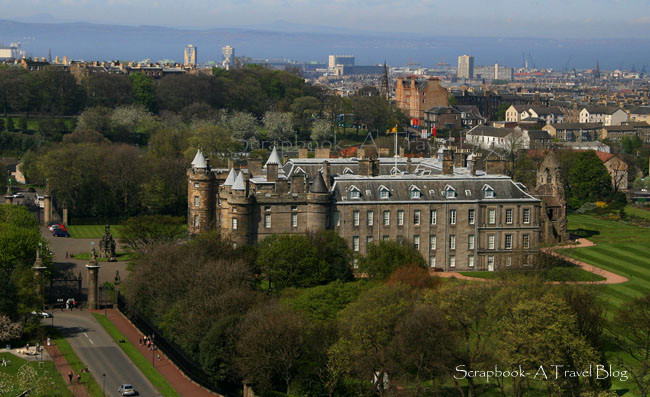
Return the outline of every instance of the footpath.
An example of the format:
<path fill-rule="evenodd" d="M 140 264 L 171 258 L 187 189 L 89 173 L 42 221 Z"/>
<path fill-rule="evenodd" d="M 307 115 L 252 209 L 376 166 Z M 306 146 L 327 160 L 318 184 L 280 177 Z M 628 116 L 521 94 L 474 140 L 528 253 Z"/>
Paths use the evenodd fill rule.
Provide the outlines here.
<path fill-rule="evenodd" d="M 57 369 L 63 377 L 64 381 L 72 392 L 75 397 L 88 397 L 90 396 L 83 385 L 76 382 L 76 374 L 73 372 L 71 367 L 56 345 L 52 344 L 44 347 L 54 363 Z M 68 375 L 68 374 L 73 373 L 72 382 Z"/>
<path fill-rule="evenodd" d="M 162 351 L 156 349 L 155 354 L 154 366 L 161 374 L 178 394 L 182 396 L 205 397 L 221 396 L 206 389 L 189 379 Z M 138 351 L 145 357 L 152 357 L 152 352 L 144 344 L 140 345 L 140 341 L 144 336 L 125 316 L 116 309 L 107 309 L 107 317 Z M 103 310 L 96 312 L 104 314 Z M 157 359 L 159 353 L 160 360 Z"/>
<path fill-rule="evenodd" d="M 548 282 L 551 284 L 616 284 L 623 283 L 629 280 L 625 277 L 617 274 L 589 264 L 556 252 L 556 250 L 561 249 L 581 248 L 595 246 L 594 243 L 584 238 L 577 239 L 577 244 L 573 245 L 566 245 L 542 248 L 542 251 L 553 256 L 573 264 L 588 272 L 591 272 L 604 278 L 604 280 L 596 281 L 572 281 L 562 282 L 558 281 Z M 466 276 L 458 272 L 433 272 L 432 270 L 431 275 L 434 276 L 449 278 L 453 277 L 459 279 L 475 281 L 481 281 L 486 282 L 495 280 L 482 278 Z"/>

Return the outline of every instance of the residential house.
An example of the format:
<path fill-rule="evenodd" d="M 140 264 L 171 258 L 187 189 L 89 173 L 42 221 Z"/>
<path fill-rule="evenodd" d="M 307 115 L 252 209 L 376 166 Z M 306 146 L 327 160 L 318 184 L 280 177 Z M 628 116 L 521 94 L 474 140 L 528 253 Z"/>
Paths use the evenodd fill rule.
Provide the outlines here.
<path fill-rule="evenodd" d="M 609 126 L 620 125 L 628 120 L 628 114 L 623 110 L 619 108 L 604 106 L 585 106 L 580 112 L 580 123 L 601 123 L 605 126 Z"/>
<path fill-rule="evenodd" d="M 604 124 L 600 123 L 552 123 L 541 128 L 546 131 L 547 131 L 552 138 L 560 141 L 569 142 L 587 142 L 596 141 L 599 137 L 600 132 Z"/>

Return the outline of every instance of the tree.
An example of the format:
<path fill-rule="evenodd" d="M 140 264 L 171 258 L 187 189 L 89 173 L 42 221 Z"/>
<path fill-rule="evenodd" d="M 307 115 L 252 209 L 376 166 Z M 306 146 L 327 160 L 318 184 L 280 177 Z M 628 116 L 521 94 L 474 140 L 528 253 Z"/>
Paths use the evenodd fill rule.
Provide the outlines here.
<path fill-rule="evenodd" d="M 568 173 L 569 195 L 568 203 L 573 208 L 578 208 L 586 202 L 605 201 L 610 197 L 612 189 L 611 184 L 611 178 L 606 168 L 594 151 L 585 151 L 574 154 L 573 163 Z"/>
<path fill-rule="evenodd" d="M 291 108 L 293 124 L 298 130 L 303 131 L 308 129 L 314 119 L 320 115 L 323 105 L 319 99 L 309 96 L 296 98 L 292 103 Z"/>
<path fill-rule="evenodd" d="M 150 112 L 155 113 L 157 110 L 157 100 L 152 78 L 142 73 L 135 73 L 128 76 L 132 85 L 132 89 L 135 102 L 141 105 Z"/>
<path fill-rule="evenodd" d="M 235 112 L 231 114 L 222 116 L 221 124 L 223 124 L 225 128 L 231 131 L 232 137 L 240 141 L 249 141 L 256 138 L 259 134 L 259 124 L 256 118 L 251 113 L 245 112 Z"/>
<path fill-rule="evenodd" d="M 102 106 L 111 108 L 131 104 L 133 100 L 132 84 L 130 79 L 126 76 L 121 74 L 105 73 L 93 73 L 85 77 L 82 84 L 85 86 L 88 107 Z"/>
<path fill-rule="evenodd" d="M 338 373 L 354 375 L 357 379 L 368 380 L 373 379 L 373 390 L 383 395 L 387 392 L 384 381 L 388 377 L 392 376 L 391 371 L 395 352 L 393 348 L 396 327 L 401 321 L 403 317 L 410 309 L 410 291 L 407 287 L 400 285 L 391 286 L 383 285 L 366 292 L 356 301 L 347 306 L 341 313 L 339 317 L 339 326 L 340 338 L 330 349 L 329 353 L 332 370 Z"/>
<path fill-rule="evenodd" d="M 497 116 L 497 120 L 505 120 L 506 118 L 506 112 L 510 106 L 509 104 L 505 103 L 501 104 L 500 104 L 498 108 L 496 118 Z"/>
<path fill-rule="evenodd" d="M 267 140 L 280 143 L 286 141 L 290 141 L 293 137 L 293 128 L 291 114 L 271 111 L 269 111 L 264 114 L 263 122 L 266 133 Z"/>
<path fill-rule="evenodd" d="M 636 135 L 622 137 L 621 142 L 621 147 L 625 153 L 634 154 L 638 149 L 642 147 L 643 143 L 639 136 L 635 134 Z"/>
<path fill-rule="evenodd" d="M 85 143 L 106 144 L 110 141 L 104 137 L 101 133 L 93 130 L 77 130 L 69 134 L 64 135 L 62 139 L 64 143 L 71 143 L 75 144 L 80 143 Z"/>
<path fill-rule="evenodd" d="M 508 366 L 515 368 L 520 365 L 524 368 L 551 368 L 555 365 L 577 370 L 593 367 L 598 363 L 598 354 L 585 340 L 578 330 L 577 321 L 575 316 L 560 298 L 551 293 L 547 293 L 540 298 L 533 300 L 522 300 L 512 309 L 510 314 L 504 317 L 501 323 L 501 333 L 498 346 L 500 351 Z M 557 377 L 552 374 L 547 380 L 549 394 L 557 394 L 568 389 L 574 394 L 579 393 L 579 382 L 573 382 L 568 378 L 563 376 Z M 523 396 L 523 385 L 526 381 L 522 378 L 513 378 L 515 396 Z"/>
<path fill-rule="evenodd" d="M 145 253 L 149 252 L 157 244 L 174 242 L 184 238 L 187 234 L 184 223 L 182 218 L 162 215 L 145 215 L 130 218 L 123 224 L 121 232 L 121 241 L 125 244 L 132 250 L 136 252 Z"/>
<path fill-rule="evenodd" d="M 78 118 L 77 125 L 75 131 L 81 131 L 90 130 L 99 132 L 105 135 L 109 134 L 111 127 L 111 120 L 112 110 L 105 107 L 93 107 L 85 110 Z"/>
<path fill-rule="evenodd" d="M 638 390 L 641 397 L 647 397 L 650 393 L 650 295 L 634 299 L 631 303 L 621 308 L 618 312 L 614 324 L 616 331 L 618 345 L 626 355 L 631 358 L 634 364 L 632 364 L 627 360 L 619 359 L 619 364 L 628 370 Z"/>
<path fill-rule="evenodd" d="M 314 121 L 311 127 L 311 139 L 314 141 L 321 142 L 328 141 L 333 138 L 332 126 L 330 122 L 326 120 L 319 119 L 319 120 Z"/>
<path fill-rule="evenodd" d="M 19 127 L 18 127 L 23 133 L 27 133 L 28 129 L 27 117 L 21 117 L 19 120 Z"/>
<path fill-rule="evenodd" d="M 358 260 L 359 271 L 366 274 L 371 279 L 385 279 L 391 275 L 395 270 L 403 266 L 411 265 L 413 266 L 426 267 L 426 263 L 420 253 L 412 247 L 392 241 L 378 241 L 369 245 L 367 254 Z"/>
<path fill-rule="evenodd" d="M 237 354 L 236 361 L 242 378 L 253 385 L 256 393 L 262 393 L 273 390 L 280 389 L 287 392 L 296 374 L 305 338 L 307 323 L 302 316 L 276 303 L 272 303 L 260 306 L 247 314 L 241 325 L 240 330 L 241 335 L 237 343 Z"/>
<path fill-rule="evenodd" d="M 311 243 L 307 237 L 299 235 L 273 235 L 263 240 L 259 245 L 256 265 L 262 270 L 264 277 L 274 289 L 281 290 L 287 287 L 307 287 L 320 284 L 324 281 L 319 270 L 320 263 L 317 248 Z"/>
<path fill-rule="evenodd" d="M 188 142 L 188 148 L 186 152 L 187 157 L 191 158 L 196 152 L 196 148 L 201 148 L 201 150 L 206 157 L 213 160 L 213 165 L 218 165 L 218 162 L 225 164 L 228 159 L 232 158 L 233 153 L 241 150 L 242 143 L 234 139 L 228 130 L 221 125 L 206 121 L 195 121 L 190 127 Z"/>
<path fill-rule="evenodd" d="M 0 314 L 0 342 L 7 342 L 20 337 L 22 333 L 22 325 L 16 322 L 12 322 L 10 318 L 4 314 Z"/>
<path fill-rule="evenodd" d="M 215 385 L 223 384 L 224 382 L 231 383 L 236 383 L 238 379 L 238 374 L 235 360 L 237 353 L 236 346 L 238 335 L 238 326 L 241 320 L 241 316 L 228 316 L 217 321 L 212 325 L 199 345 L 201 367 L 210 377 L 211 382 Z"/>

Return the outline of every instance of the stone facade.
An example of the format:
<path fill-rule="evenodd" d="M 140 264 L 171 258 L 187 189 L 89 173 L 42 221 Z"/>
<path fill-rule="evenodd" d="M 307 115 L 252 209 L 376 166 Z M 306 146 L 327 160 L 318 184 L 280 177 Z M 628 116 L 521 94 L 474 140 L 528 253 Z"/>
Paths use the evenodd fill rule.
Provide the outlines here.
<path fill-rule="evenodd" d="M 305 158 L 291 159 L 282 164 L 275 148 L 265 166 L 249 163 L 247 169 L 211 169 L 199 151 L 188 174 L 189 190 L 188 226 L 191 233 L 198 234 L 216 228 L 236 245 L 252 244 L 274 234 L 305 234 L 309 232 L 330 229 L 342 236 L 356 254 L 365 254 L 370 243 L 381 240 L 400 241 L 414 245 L 433 268 L 443 270 L 492 270 L 513 265 L 526 265 L 542 243 L 566 233 L 566 224 L 556 226 L 559 232 L 554 234 L 555 216 L 548 220 L 547 207 L 557 211 L 557 217 L 565 213 L 554 207 L 545 205 L 545 199 L 528 193 L 522 185 L 515 183 L 507 176 L 476 170 L 476 156 L 463 156 L 456 159 L 450 150 L 441 150 L 435 158 L 404 159 L 382 158 Z"/>

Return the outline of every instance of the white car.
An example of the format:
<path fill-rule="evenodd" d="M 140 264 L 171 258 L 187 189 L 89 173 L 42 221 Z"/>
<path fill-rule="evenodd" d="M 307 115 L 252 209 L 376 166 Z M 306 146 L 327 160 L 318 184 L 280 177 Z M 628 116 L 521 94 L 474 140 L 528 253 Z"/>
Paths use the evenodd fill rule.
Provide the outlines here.
<path fill-rule="evenodd" d="M 131 384 L 123 384 L 118 388 L 118 393 L 123 396 L 133 396 L 137 395 L 137 393 Z"/>
<path fill-rule="evenodd" d="M 53 317 L 53 314 L 49 312 L 41 311 L 32 311 L 31 314 L 42 318 L 49 318 Z"/>

